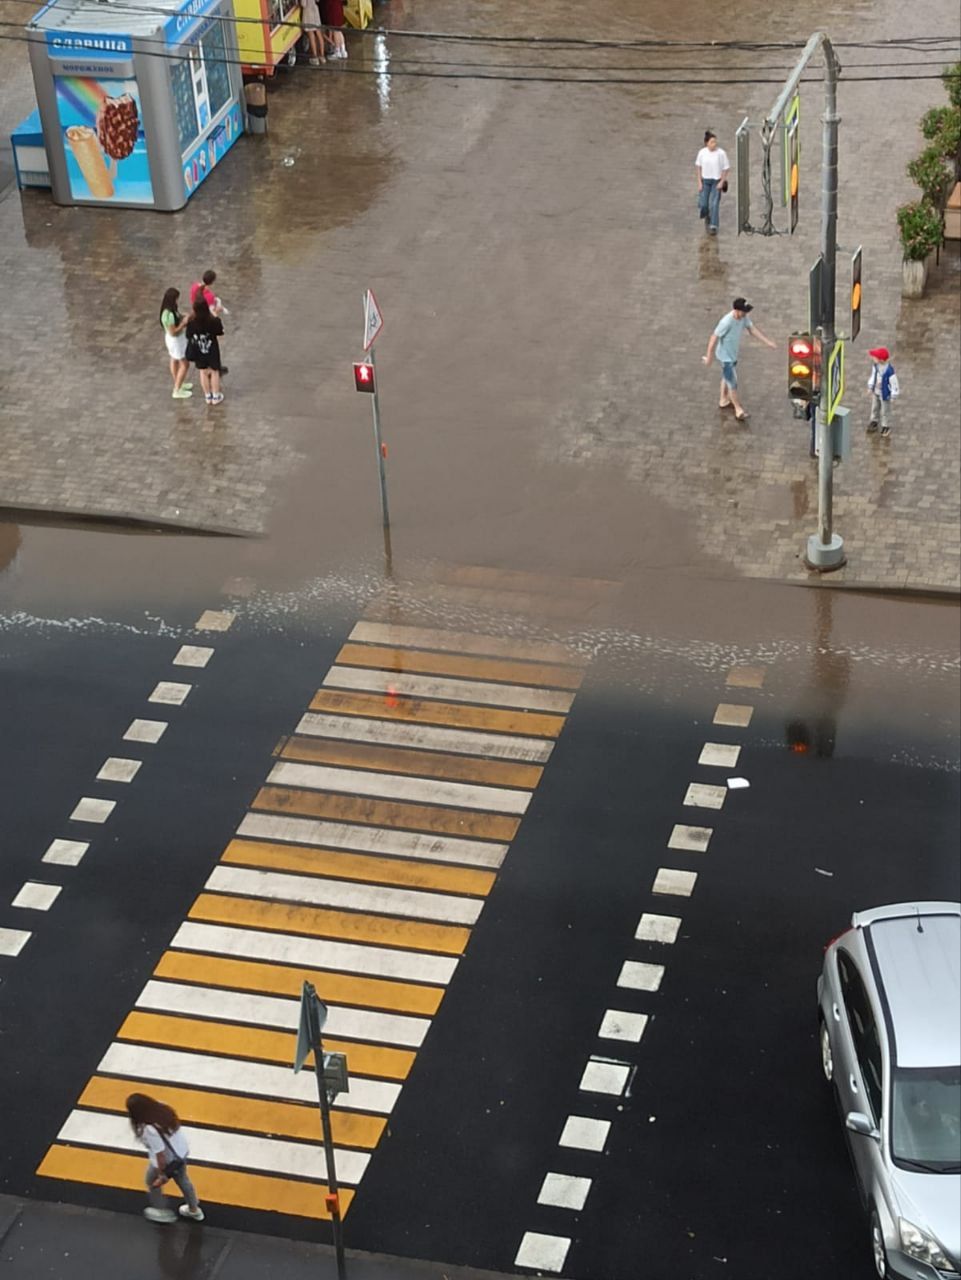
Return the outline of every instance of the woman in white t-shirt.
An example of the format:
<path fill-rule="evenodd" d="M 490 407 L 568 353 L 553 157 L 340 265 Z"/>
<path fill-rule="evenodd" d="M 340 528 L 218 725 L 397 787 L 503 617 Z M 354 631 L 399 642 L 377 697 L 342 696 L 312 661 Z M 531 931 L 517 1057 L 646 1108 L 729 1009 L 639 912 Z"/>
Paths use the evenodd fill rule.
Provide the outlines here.
<path fill-rule="evenodd" d="M 707 229 L 709 234 L 716 235 L 719 223 L 719 207 L 722 191 L 727 190 L 727 181 L 730 170 L 730 163 L 726 152 L 718 146 L 716 135 L 708 129 L 704 136 L 704 146 L 699 150 L 695 162 L 698 186 L 698 205 L 700 218 L 708 221 Z"/>
<path fill-rule="evenodd" d="M 167 1206 L 161 1189 L 169 1179 L 175 1182 L 187 1201 L 179 1207 L 180 1216 L 196 1221 L 203 1221 L 205 1215 L 198 1202 L 197 1194 L 187 1171 L 189 1148 L 186 1135 L 174 1110 L 167 1105 L 147 1095 L 135 1093 L 126 1098 L 126 1108 L 133 1131 L 148 1151 L 149 1161 L 145 1177 L 149 1204 L 143 1213 L 148 1220 L 159 1223 L 176 1222 L 177 1214 Z"/>

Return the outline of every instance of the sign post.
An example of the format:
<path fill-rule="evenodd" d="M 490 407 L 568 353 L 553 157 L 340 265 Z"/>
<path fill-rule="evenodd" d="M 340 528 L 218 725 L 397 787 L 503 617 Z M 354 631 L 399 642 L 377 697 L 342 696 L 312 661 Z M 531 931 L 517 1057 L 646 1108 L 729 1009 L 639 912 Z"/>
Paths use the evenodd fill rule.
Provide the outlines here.
<path fill-rule="evenodd" d="M 737 234 L 739 235 L 750 227 L 750 145 L 749 120 L 746 116 L 736 132 L 736 204 Z"/>
<path fill-rule="evenodd" d="M 375 368 L 375 354 L 373 345 L 384 324 L 383 316 L 372 290 L 367 289 L 364 295 L 364 349 L 371 372 L 369 383 L 364 384 L 357 376 L 355 367 L 355 385 L 357 390 L 370 391 L 375 445 L 378 463 L 385 551 L 389 571 L 391 562 L 390 523 L 385 463 L 387 455 L 387 448 L 382 439 L 378 389 Z"/>
<path fill-rule="evenodd" d="M 338 1280 L 347 1280 L 335 1155 L 331 1127 L 330 1106 L 336 1095 L 347 1087 L 346 1059 L 344 1054 L 324 1054 L 321 1036 L 322 1029 L 327 1017 L 327 1007 L 318 997 L 313 984 L 304 980 L 302 989 L 300 1013 L 293 1071 L 298 1072 L 313 1051 L 328 1182 L 327 1208 L 330 1213 L 336 1258 Z"/>

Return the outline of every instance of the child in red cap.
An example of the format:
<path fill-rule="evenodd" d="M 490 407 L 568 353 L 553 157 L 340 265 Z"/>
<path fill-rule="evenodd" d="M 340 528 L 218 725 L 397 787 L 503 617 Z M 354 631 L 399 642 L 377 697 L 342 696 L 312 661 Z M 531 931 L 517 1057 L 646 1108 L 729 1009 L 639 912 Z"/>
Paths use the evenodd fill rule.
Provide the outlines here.
<path fill-rule="evenodd" d="M 891 433 L 891 412 L 892 402 L 900 393 L 899 383 L 887 347 L 879 347 L 870 350 L 868 354 L 872 360 L 872 367 L 867 384 L 868 392 L 872 399 L 871 415 L 867 429 L 868 433 L 876 432 L 880 423 L 882 437 L 889 437 Z"/>

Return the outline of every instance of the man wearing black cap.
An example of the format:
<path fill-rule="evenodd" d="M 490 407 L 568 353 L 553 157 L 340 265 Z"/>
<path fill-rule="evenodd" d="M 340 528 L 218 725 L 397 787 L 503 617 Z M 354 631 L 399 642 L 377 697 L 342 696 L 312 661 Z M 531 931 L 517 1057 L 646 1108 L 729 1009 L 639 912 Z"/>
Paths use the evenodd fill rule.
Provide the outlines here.
<path fill-rule="evenodd" d="M 749 317 L 753 307 L 742 296 L 734 299 L 731 311 L 720 319 L 711 337 L 703 361 L 707 366 L 714 354 L 721 365 L 721 376 L 719 408 L 733 407 L 737 421 L 745 421 L 749 416 L 738 397 L 737 364 L 741 337 L 745 330 L 768 347 L 775 349 L 777 345 L 762 333 Z"/>

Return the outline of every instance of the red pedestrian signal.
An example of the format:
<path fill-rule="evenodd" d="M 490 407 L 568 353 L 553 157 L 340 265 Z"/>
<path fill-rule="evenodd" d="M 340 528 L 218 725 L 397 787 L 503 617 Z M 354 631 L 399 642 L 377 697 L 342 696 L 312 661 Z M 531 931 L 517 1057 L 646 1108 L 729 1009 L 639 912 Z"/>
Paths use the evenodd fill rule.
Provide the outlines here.
<path fill-rule="evenodd" d="M 806 404 L 817 398 L 820 386 L 821 354 L 821 345 L 818 338 L 806 333 L 793 334 L 789 340 L 788 363 L 788 390 L 789 398 L 796 403 Z"/>
<path fill-rule="evenodd" d="M 373 394 L 375 390 L 375 373 L 373 364 L 367 362 L 353 363 L 355 386 L 355 391 Z"/>

